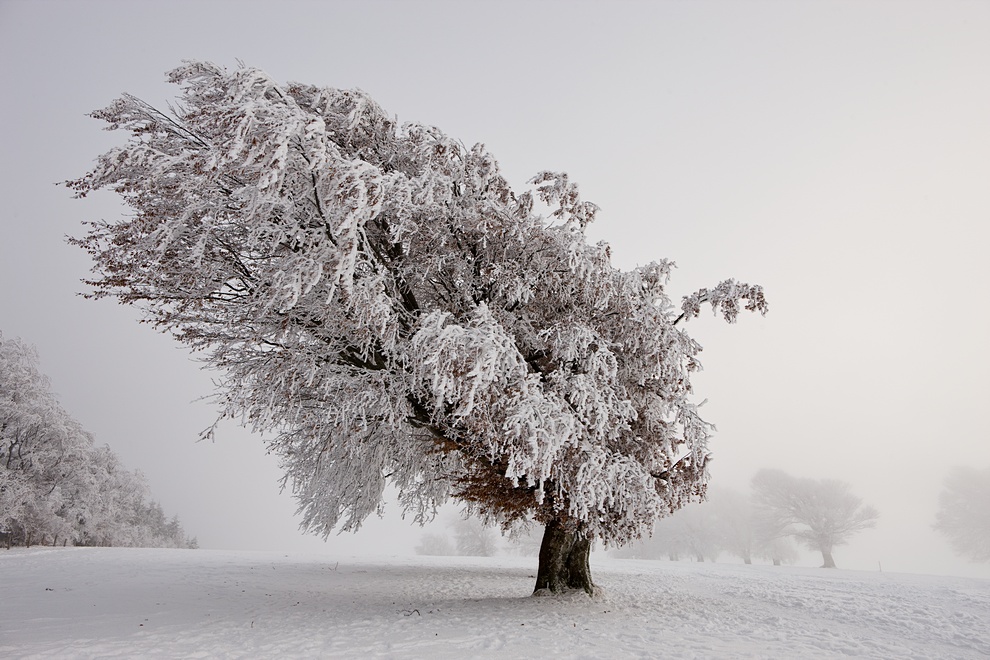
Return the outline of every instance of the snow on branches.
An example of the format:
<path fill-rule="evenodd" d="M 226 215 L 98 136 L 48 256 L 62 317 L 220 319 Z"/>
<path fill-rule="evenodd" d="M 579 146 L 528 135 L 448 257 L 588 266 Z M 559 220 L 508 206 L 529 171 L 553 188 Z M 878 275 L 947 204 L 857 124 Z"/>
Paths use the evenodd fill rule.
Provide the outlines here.
<path fill-rule="evenodd" d="M 701 347 L 682 330 L 666 289 L 671 263 L 663 261 L 623 273 L 610 265 L 608 245 L 588 245 L 583 232 L 598 211 L 563 174 L 543 172 L 531 181 L 536 190 L 514 193 L 482 145 L 468 149 L 430 125 L 398 124 L 364 93 L 296 84 L 280 85 L 255 68 L 232 71 L 193 61 L 169 74 L 183 94 L 169 116 L 128 95 L 93 115 L 130 134 L 125 145 L 103 155 L 91 173 L 68 184 L 81 196 L 101 187 L 118 192 L 135 213 L 112 223 L 94 223 L 75 243 L 88 251 L 95 263 L 92 295 L 140 305 L 156 325 L 205 355 L 205 362 L 227 374 L 218 391 L 225 415 L 240 418 L 257 431 L 269 431 L 309 528 L 325 535 L 338 526 L 350 530 L 379 508 L 386 482 L 393 482 L 407 511 L 424 520 L 451 496 L 506 524 L 521 517 L 570 522 L 588 536 L 619 543 L 649 531 L 657 517 L 704 493 L 710 426 L 698 416 L 689 379 Z M 750 311 L 767 311 L 761 288 L 730 281 L 685 299 L 682 316 L 693 316 L 705 301 L 734 321 L 742 299 Z M 534 193 L 554 210 L 548 219 L 534 213 Z"/>
<path fill-rule="evenodd" d="M 709 303 L 713 311 L 720 311 L 727 322 L 732 323 L 736 321 L 740 310 L 739 300 L 747 300 L 745 309 L 749 311 L 758 311 L 765 314 L 767 310 L 767 304 L 761 287 L 736 282 L 731 279 L 722 282 L 713 289 L 704 288 L 684 298 L 682 305 L 682 314 L 677 320 L 694 318 L 700 314 L 702 304 Z"/>

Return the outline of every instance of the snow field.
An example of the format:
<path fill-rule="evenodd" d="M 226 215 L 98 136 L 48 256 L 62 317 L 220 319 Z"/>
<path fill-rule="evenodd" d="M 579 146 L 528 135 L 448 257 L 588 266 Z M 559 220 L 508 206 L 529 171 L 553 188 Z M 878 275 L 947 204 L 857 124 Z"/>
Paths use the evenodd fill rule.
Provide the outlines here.
<path fill-rule="evenodd" d="M 38 548 L 0 551 L 0 658 L 295 658 L 655 658 L 990 658 L 990 580 L 786 567 L 658 562 L 593 558 L 593 572 L 604 593 L 591 600 L 581 593 L 559 597 L 530 597 L 537 563 L 534 558 L 399 557 L 361 558 L 325 555 L 165 549 Z"/>

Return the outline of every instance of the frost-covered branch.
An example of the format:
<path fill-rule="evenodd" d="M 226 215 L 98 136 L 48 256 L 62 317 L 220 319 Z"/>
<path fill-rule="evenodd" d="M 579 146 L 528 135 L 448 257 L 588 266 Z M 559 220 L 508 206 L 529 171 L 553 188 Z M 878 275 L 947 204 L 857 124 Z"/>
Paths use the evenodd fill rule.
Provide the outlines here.
<path fill-rule="evenodd" d="M 703 304 L 711 304 L 713 313 L 720 311 L 727 322 L 734 323 L 739 315 L 741 301 L 747 301 L 744 307 L 747 311 L 760 312 L 763 316 L 768 312 L 768 306 L 761 286 L 740 283 L 730 279 L 722 282 L 713 289 L 704 288 L 684 298 L 681 306 L 682 312 L 674 321 L 674 325 L 699 315 Z"/>

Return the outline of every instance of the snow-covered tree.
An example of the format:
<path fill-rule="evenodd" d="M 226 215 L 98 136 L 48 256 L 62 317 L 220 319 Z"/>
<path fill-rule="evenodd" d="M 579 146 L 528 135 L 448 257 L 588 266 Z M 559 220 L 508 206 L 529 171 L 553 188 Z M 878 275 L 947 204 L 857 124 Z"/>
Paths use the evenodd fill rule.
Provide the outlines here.
<path fill-rule="evenodd" d="M 181 547 L 187 542 L 176 518 L 171 525 L 166 521 L 160 506 L 147 504 L 148 488 L 142 474 L 125 469 L 108 446 L 97 447 L 91 435 L 59 405 L 48 380 L 41 372 L 37 351 L 19 339 L 6 339 L 0 333 L 0 531 L 11 530 L 11 540 L 19 544 L 71 542 L 81 544 Z M 160 514 L 160 524 L 154 514 Z"/>
<path fill-rule="evenodd" d="M 6 339 L 0 333 L 0 517 L 0 527 L 10 527 L 19 543 L 29 544 L 68 538 L 73 535 L 74 527 L 71 513 L 79 503 L 80 495 L 76 476 L 88 460 L 92 439 L 58 403 L 47 378 L 41 373 L 38 355 L 34 348 L 17 339 Z"/>
<path fill-rule="evenodd" d="M 593 539 L 620 544 L 649 531 L 657 518 L 704 494 L 711 425 L 700 417 L 690 382 L 702 347 L 679 325 L 709 304 L 732 323 L 743 307 L 765 313 L 762 288 L 730 280 L 687 296 L 677 309 L 667 293 L 672 263 L 664 260 L 624 272 L 611 267 L 609 246 L 585 241 L 585 230 L 598 211 L 563 174 L 540 172 L 526 191 L 513 191 L 484 146 L 468 148 L 432 126 L 399 123 L 362 92 L 276 82 L 256 68 L 227 69 L 192 61 L 168 74 L 183 92 L 169 115 L 129 95 L 93 115 L 130 134 L 125 144 L 101 156 L 92 172 L 68 184 L 81 196 L 102 188 L 117 192 L 133 212 L 115 221 L 90 223 L 87 235 L 74 241 L 95 260 L 94 295 L 140 306 L 152 323 L 203 354 L 205 363 L 225 374 L 217 393 L 224 414 L 274 436 L 270 449 L 278 454 L 308 529 L 321 534 L 356 529 L 369 514 L 380 511 L 387 481 L 397 487 L 402 507 L 422 523 L 452 496 L 468 504 L 468 511 L 505 524 L 531 517 L 545 526 L 537 589 L 593 588 L 587 561 Z"/>
<path fill-rule="evenodd" d="M 946 477 L 939 498 L 939 506 L 936 518 L 935 528 L 947 537 L 956 553 L 977 562 L 990 562 L 990 467 L 981 469 L 966 467 L 954 467 Z"/>
<path fill-rule="evenodd" d="M 835 546 L 847 543 L 850 537 L 857 532 L 875 526 L 879 514 L 873 507 L 864 505 L 861 499 L 851 493 L 849 484 L 841 481 L 825 479 L 796 478 L 779 470 L 765 469 L 758 472 L 752 479 L 753 496 L 758 518 L 763 521 L 764 529 L 779 529 L 779 536 L 790 535 L 804 543 L 808 548 L 822 552 L 825 568 L 835 568 L 832 551 Z M 774 538 L 768 535 L 766 541 Z"/>

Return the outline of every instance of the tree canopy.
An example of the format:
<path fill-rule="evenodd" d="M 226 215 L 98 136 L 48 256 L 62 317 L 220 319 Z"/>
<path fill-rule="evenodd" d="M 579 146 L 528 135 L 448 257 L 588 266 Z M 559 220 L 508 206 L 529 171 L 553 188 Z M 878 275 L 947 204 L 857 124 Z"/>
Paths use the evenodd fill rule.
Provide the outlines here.
<path fill-rule="evenodd" d="M 192 61 L 168 74 L 183 92 L 169 115 L 128 94 L 93 115 L 130 134 L 126 144 L 101 156 L 93 171 L 69 184 L 81 197 L 103 187 L 117 192 L 134 213 L 114 221 L 90 223 L 87 235 L 76 240 L 95 260 L 94 293 L 144 308 L 149 321 L 204 355 L 205 363 L 225 374 L 217 392 L 225 416 L 241 419 L 254 430 L 269 432 L 308 529 L 325 535 L 335 528 L 355 530 L 368 515 L 380 510 L 387 481 L 395 485 L 404 511 L 425 521 L 451 496 L 504 525 L 528 517 L 563 526 L 585 538 L 621 543 L 649 531 L 657 518 L 704 494 L 711 425 L 700 417 L 690 381 L 701 347 L 680 326 L 708 304 L 732 323 L 741 309 L 767 312 L 762 288 L 729 280 L 686 297 L 675 307 L 667 289 L 673 262 L 663 260 L 623 272 L 611 266 L 609 245 L 587 243 L 584 231 L 598 211 L 563 173 L 539 172 L 524 192 L 514 191 L 482 144 L 468 148 L 430 125 L 398 122 L 361 91 L 277 83 L 256 68 L 227 69 Z"/>

